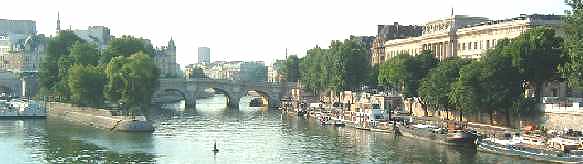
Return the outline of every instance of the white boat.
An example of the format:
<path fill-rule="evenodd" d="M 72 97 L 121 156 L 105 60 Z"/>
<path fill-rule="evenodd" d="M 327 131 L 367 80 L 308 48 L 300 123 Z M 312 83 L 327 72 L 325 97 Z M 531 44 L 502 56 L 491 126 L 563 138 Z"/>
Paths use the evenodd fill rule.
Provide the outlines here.
<path fill-rule="evenodd" d="M 0 118 L 46 118 L 47 114 L 47 110 L 41 104 L 37 102 L 32 100 L 20 99 L 12 99 L 14 100 L 0 102 Z"/>

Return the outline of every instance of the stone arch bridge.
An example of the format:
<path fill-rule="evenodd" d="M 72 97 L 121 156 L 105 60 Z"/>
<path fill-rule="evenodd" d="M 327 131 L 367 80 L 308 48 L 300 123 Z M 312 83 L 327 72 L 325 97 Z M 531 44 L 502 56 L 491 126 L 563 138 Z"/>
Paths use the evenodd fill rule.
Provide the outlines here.
<path fill-rule="evenodd" d="M 154 92 L 152 100 L 153 103 L 161 103 L 176 100 L 184 99 L 187 107 L 196 107 L 196 95 L 205 90 L 211 88 L 217 91 L 224 93 L 227 98 L 227 106 L 238 108 L 240 98 L 246 96 L 248 91 L 254 91 L 267 98 L 270 105 L 278 105 L 281 98 L 282 94 L 287 92 L 287 88 L 291 88 L 293 84 L 288 82 L 288 86 L 283 87 L 278 83 L 256 82 L 251 82 L 228 80 L 197 79 L 196 79 L 160 79 L 160 84 L 158 89 Z"/>

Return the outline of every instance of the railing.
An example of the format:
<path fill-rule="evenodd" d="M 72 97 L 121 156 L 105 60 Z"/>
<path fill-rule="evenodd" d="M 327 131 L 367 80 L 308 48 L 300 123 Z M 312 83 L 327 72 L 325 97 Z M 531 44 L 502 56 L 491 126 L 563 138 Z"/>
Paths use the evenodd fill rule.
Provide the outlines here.
<path fill-rule="evenodd" d="M 549 97 L 543 97 L 543 103 L 542 105 L 544 112 L 555 113 L 583 113 L 583 98 L 569 98 Z"/>

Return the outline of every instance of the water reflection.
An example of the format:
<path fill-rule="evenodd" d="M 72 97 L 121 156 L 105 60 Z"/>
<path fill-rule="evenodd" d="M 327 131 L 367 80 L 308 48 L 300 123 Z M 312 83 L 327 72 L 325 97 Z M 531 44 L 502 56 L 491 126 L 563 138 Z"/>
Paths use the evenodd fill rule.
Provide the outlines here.
<path fill-rule="evenodd" d="M 248 108 L 243 105 L 238 109 L 227 109 L 224 97 L 215 97 L 198 101 L 197 109 L 184 109 L 177 105 L 168 105 L 159 111 L 155 123 L 156 129 L 155 133 L 121 133 L 74 126 L 66 122 L 52 119 L 44 120 L 0 120 L 0 158 L 6 159 L 11 163 L 464 163 L 533 163 L 532 161 L 478 152 L 472 149 L 450 147 L 407 138 L 394 137 L 390 134 L 378 133 L 347 128 L 333 128 L 320 126 L 316 120 L 283 116 L 277 111 L 271 111 L 264 108 Z M 215 140 L 220 151 L 216 155 L 211 151 Z M 241 104 L 246 102 L 242 99 Z"/>

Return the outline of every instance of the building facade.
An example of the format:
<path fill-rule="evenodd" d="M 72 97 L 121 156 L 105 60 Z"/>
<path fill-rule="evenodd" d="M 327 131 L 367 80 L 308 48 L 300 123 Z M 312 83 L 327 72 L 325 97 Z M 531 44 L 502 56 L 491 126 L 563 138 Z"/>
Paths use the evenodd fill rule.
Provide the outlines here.
<path fill-rule="evenodd" d="M 472 17 L 461 15 L 454 15 L 448 18 L 428 22 L 425 26 L 421 36 L 402 39 L 389 40 L 384 43 L 384 52 L 386 58 L 390 58 L 400 54 L 406 54 L 415 55 L 424 50 L 431 50 L 435 58 L 442 60 L 449 57 L 457 56 L 463 58 L 479 58 L 487 50 L 493 48 L 500 39 L 512 39 L 531 28 L 537 26 L 541 26 L 558 27 L 561 22 L 561 17 L 557 15 L 522 15 L 519 17 L 503 20 L 491 20 L 481 17 Z"/>
<path fill-rule="evenodd" d="M 243 81 L 254 82 L 263 82 L 267 81 L 267 67 L 263 61 L 251 61 L 249 62 L 245 62 L 241 63 L 240 67 L 239 80 Z"/>
<path fill-rule="evenodd" d="M 371 58 L 372 52 L 372 48 L 373 42 L 375 39 L 375 37 L 373 36 L 355 36 L 351 35 L 349 39 L 355 41 L 365 49 L 369 51 L 367 51 L 367 55 L 370 59 Z"/>
<path fill-rule="evenodd" d="M 280 73 L 279 74 L 278 69 L 281 69 L 279 68 L 284 66 L 280 63 L 285 63 L 285 60 L 276 60 L 276 61 L 267 67 L 267 82 L 280 82 L 280 81 L 282 77 Z"/>
<path fill-rule="evenodd" d="M 167 45 L 168 46 L 163 46 L 154 50 L 154 60 L 156 64 L 160 70 L 160 77 L 163 78 L 175 78 L 179 77 L 178 74 L 178 70 L 179 68 L 177 63 L 176 62 L 176 46 L 173 39 L 171 38 Z"/>
<path fill-rule="evenodd" d="M 105 49 L 107 45 L 112 38 L 111 34 L 110 33 L 110 29 L 106 27 L 102 26 L 91 26 L 86 30 L 72 30 L 75 35 L 89 43 L 93 44 L 97 46 L 99 50 L 101 50 Z"/>
<path fill-rule="evenodd" d="M 385 54 L 385 50 L 384 45 L 385 41 L 397 39 L 401 39 L 410 37 L 414 37 L 421 36 L 423 30 L 423 26 L 410 25 L 406 26 L 397 24 L 399 23 L 395 21 L 393 25 L 378 25 L 377 31 L 377 35 L 372 42 L 371 47 L 371 64 L 377 64 L 382 63 L 386 60 Z"/>
<path fill-rule="evenodd" d="M 206 47 L 199 47 L 198 50 L 198 63 L 205 64 L 210 64 L 210 48 Z"/>
<path fill-rule="evenodd" d="M 198 68 L 202 68 L 204 75 L 211 79 L 222 80 L 234 80 L 241 81 L 258 82 L 262 82 L 267 81 L 268 77 L 268 69 L 263 61 L 215 61 L 215 62 L 202 66 L 203 64 L 198 63 Z"/>
<path fill-rule="evenodd" d="M 38 72 L 38 68 L 44 55 L 48 39 L 43 35 L 36 35 L 36 25 L 34 21 L 28 20 L 8 20 L 0 19 L 0 72 L 13 72 L 17 73 L 24 72 Z"/>

